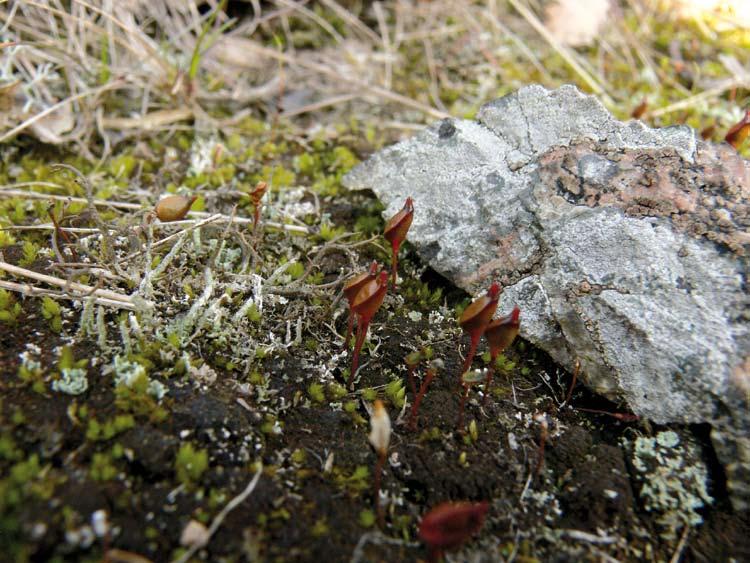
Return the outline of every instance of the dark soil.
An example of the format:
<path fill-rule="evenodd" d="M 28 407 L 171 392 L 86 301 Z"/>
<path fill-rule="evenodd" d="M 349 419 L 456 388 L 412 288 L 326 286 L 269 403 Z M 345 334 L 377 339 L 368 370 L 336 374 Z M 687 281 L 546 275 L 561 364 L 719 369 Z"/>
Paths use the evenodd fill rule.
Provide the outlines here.
<path fill-rule="evenodd" d="M 167 419 L 157 424 L 138 416 L 138 424 L 106 442 L 87 440 L 85 425 L 71 416 L 71 405 L 88 405 L 88 417 L 104 421 L 118 413 L 111 386 L 93 384 L 85 394 L 74 398 L 50 392 L 39 394 L 17 380 L 18 356 L 28 342 L 44 343 L 42 358 L 52 364 L 52 350 L 65 339 L 51 332 L 31 299 L 23 304 L 23 322 L 0 332 L 0 364 L 2 371 L 2 432 L 21 454 L 4 456 L 3 550 L 18 560 L 100 559 L 105 548 L 117 548 L 161 562 L 175 556 L 181 531 L 190 519 L 207 521 L 251 479 L 250 462 L 259 456 L 266 468 L 252 496 L 229 515 L 202 554 L 205 560 L 348 561 L 370 525 L 361 514 L 373 508 L 372 475 L 375 456 L 367 440 L 366 409 L 356 393 L 343 398 L 358 401 L 353 413 L 326 404 L 302 403 L 310 377 L 294 356 L 266 359 L 263 365 L 272 390 L 291 407 L 280 413 L 281 434 L 258 432 L 264 418 L 251 395 L 241 393 L 236 374 L 219 371 L 214 383 L 199 386 L 184 379 L 168 380 Z M 476 423 L 476 440 L 457 434 L 457 371 L 461 362 L 455 338 L 434 343 L 434 353 L 446 362 L 422 404 L 418 434 L 396 422 L 382 487 L 388 496 L 384 536 L 374 533 L 356 554 L 364 561 L 400 561 L 424 559 L 428 552 L 417 541 L 416 526 L 426 509 L 446 500 L 490 500 L 491 510 L 480 536 L 469 549 L 486 562 L 513 555 L 520 560 L 596 560 L 602 551 L 621 560 L 669 558 L 677 545 L 661 539 L 652 515 L 642 509 L 629 474 L 627 454 L 618 440 L 650 429 L 641 425 L 560 406 L 570 380 L 542 354 L 520 341 L 507 356 L 516 364 L 498 378 L 485 408 L 478 391 L 473 392 L 466 419 Z M 733 514 L 721 498 L 706 513 L 706 524 L 691 532 L 682 559 L 695 562 L 748 558 L 748 516 Z M 388 372 L 405 375 L 404 352 L 428 330 L 426 313 L 417 323 L 399 313 L 387 320 L 383 311 L 375 319 L 380 346 L 374 356 L 367 352 L 357 389 L 376 388 L 389 382 Z M 175 481 L 175 455 L 185 439 L 209 453 L 209 467 L 196 484 L 181 485 Z M 70 533 L 87 525 L 93 511 L 106 509 L 112 526 L 111 537 L 95 539 L 90 546 L 72 541 Z M 118 476 L 104 481 L 92 480 L 90 470 L 94 453 L 106 451 L 116 441 L 126 454 L 114 461 Z M 13 462 L 38 455 L 40 472 L 21 485 L 13 484 Z M 618 409 L 578 388 L 572 403 L 607 411 Z M 540 463 L 540 428 L 531 415 L 546 413 L 550 432 Z M 617 539 L 596 545 L 565 534 L 570 530 Z M 77 358 L 96 353 L 94 347 L 79 339 L 75 346 Z M 366 468 L 364 479 L 355 476 L 356 467 Z M 324 472 L 325 461 L 332 453 L 333 466 Z M 452 319 L 445 319 L 441 328 L 449 332 Z M 100 377 L 94 368 L 88 369 L 91 380 Z M 391 405 L 391 419 L 399 416 Z M 396 300 L 386 307 L 394 312 Z"/>

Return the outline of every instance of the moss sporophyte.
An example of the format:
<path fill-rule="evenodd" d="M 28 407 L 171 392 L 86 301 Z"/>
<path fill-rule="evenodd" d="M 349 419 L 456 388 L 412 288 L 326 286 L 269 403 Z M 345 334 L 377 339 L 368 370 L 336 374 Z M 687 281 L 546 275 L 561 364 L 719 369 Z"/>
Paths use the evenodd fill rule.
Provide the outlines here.
<path fill-rule="evenodd" d="M 740 121 L 730 128 L 725 137 L 725 141 L 737 150 L 738 150 L 750 134 L 750 109 L 748 109 Z"/>
<path fill-rule="evenodd" d="M 499 284 L 493 283 L 488 290 L 486 294 L 478 298 L 467 307 L 459 319 L 459 324 L 464 331 L 469 333 L 471 341 L 470 348 L 461 371 L 462 374 L 469 369 L 473 360 L 480 339 L 496 310 L 501 290 Z"/>
<path fill-rule="evenodd" d="M 495 363 L 499 355 L 510 346 L 518 334 L 520 329 L 520 308 L 515 306 L 510 314 L 491 321 L 487 326 L 484 333 L 489 345 L 490 353 L 490 365 L 487 373 L 487 377 L 485 389 L 485 403 L 489 394 L 495 367 Z"/>
<path fill-rule="evenodd" d="M 357 337 L 353 354 L 351 372 L 347 383 L 347 387 L 352 388 L 359 361 L 360 352 L 366 336 L 371 319 L 376 313 L 382 304 L 387 290 L 389 273 L 385 270 L 380 273 L 379 277 L 366 283 L 358 292 L 352 304 L 351 309 L 358 317 Z"/>
<path fill-rule="evenodd" d="M 179 195 L 170 195 L 160 200 L 156 205 L 154 210 L 159 220 L 163 222 L 169 222 L 182 220 L 186 216 L 194 202 L 197 200 L 197 196 L 188 197 Z"/>
<path fill-rule="evenodd" d="M 475 503 L 471 502 L 447 502 L 439 505 L 430 510 L 423 518 L 419 527 L 419 537 L 429 547 L 429 562 L 435 563 L 441 560 L 444 551 L 457 548 L 468 541 L 471 537 L 480 531 L 489 508 L 487 501 Z"/>
<path fill-rule="evenodd" d="M 400 246 L 404 240 L 413 220 L 414 208 L 412 199 L 408 196 L 402 209 L 391 218 L 387 223 L 384 230 L 384 237 L 391 243 L 392 251 L 392 284 L 395 291 L 397 279 L 397 272 L 398 254 Z"/>
<path fill-rule="evenodd" d="M 343 293 L 349 305 L 349 314 L 347 330 L 344 340 L 344 346 L 348 346 L 351 335 L 356 314 L 353 310 L 352 306 L 357 295 L 364 285 L 376 279 L 379 266 L 377 261 L 373 261 L 368 270 L 352 277 L 346 282 L 343 288 Z"/>
<path fill-rule="evenodd" d="M 369 435 L 369 440 L 376 452 L 378 456 L 375 469 L 374 482 L 374 500 L 378 522 L 381 529 L 384 524 L 383 508 L 380 502 L 380 493 L 382 472 L 384 467 L 391 436 L 391 422 L 388 414 L 383 404 L 380 400 L 376 400 L 373 405 L 372 413 L 370 421 L 371 425 L 371 431 Z"/>

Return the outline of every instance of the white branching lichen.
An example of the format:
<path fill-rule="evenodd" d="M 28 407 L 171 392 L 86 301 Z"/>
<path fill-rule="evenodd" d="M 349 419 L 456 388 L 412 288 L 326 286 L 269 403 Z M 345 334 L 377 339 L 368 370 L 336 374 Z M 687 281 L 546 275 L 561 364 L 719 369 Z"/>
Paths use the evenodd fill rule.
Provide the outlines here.
<path fill-rule="evenodd" d="M 88 388 L 88 383 L 86 370 L 79 368 L 63 368 L 61 371 L 61 378 L 52 382 L 52 390 L 72 395 L 79 395 L 85 392 Z"/>
<path fill-rule="evenodd" d="M 686 525 L 691 527 L 702 523 L 702 515 L 697 511 L 713 501 L 707 489 L 708 471 L 700 456 L 697 445 L 686 439 L 681 439 L 679 435 L 672 431 L 659 432 L 655 437 L 639 437 L 633 443 L 625 442 L 632 449 L 632 461 L 641 485 L 640 495 L 647 511 L 658 513 L 657 521 L 664 529 L 664 538 L 675 539 L 678 531 Z"/>

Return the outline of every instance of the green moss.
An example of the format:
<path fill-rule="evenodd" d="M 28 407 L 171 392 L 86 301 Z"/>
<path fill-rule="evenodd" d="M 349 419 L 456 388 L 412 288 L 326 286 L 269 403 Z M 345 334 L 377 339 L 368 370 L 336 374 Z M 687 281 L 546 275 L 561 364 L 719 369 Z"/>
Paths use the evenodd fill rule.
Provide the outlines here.
<path fill-rule="evenodd" d="M 370 528 L 374 526 L 376 521 L 376 515 L 371 509 L 365 509 L 360 512 L 358 519 L 360 526 L 366 528 Z"/>
<path fill-rule="evenodd" d="M 324 388 L 322 384 L 315 382 L 309 385 L 307 390 L 309 396 L 312 401 L 316 403 L 321 404 L 325 402 Z"/>
<path fill-rule="evenodd" d="M 377 399 L 378 394 L 376 390 L 372 388 L 366 388 L 361 391 L 362 398 L 367 401 L 370 402 L 376 401 L 374 400 Z"/>
<path fill-rule="evenodd" d="M 134 170 L 138 162 L 135 157 L 131 155 L 124 154 L 119 156 L 111 158 L 109 162 L 108 171 L 112 176 L 116 177 L 129 178 Z"/>
<path fill-rule="evenodd" d="M 328 383 L 327 390 L 328 396 L 334 401 L 339 401 L 345 397 L 348 392 L 345 386 L 335 382 Z"/>
<path fill-rule="evenodd" d="M 90 478 L 96 481 L 108 481 L 113 479 L 118 475 L 118 470 L 113 462 L 111 453 L 95 453 L 94 452 L 89 470 Z"/>
<path fill-rule="evenodd" d="M 344 470 L 337 467 L 334 468 L 333 473 L 335 481 L 339 487 L 355 496 L 360 494 L 372 486 L 370 471 L 367 466 L 360 465 L 355 468 L 351 474 L 347 474 Z"/>
<path fill-rule="evenodd" d="M 135 418 L 129 414 L 121 414 L 101 423 L 94 418 L 89 419 L 86 434 L 86 439 L 94 441 L 104 441 L 109 440 L 121 433 L 135 427 Z"/>
<path fill-rule="evenodd" d="M 330 531 L 326 517 L 317 519 L 310 531 L 311 535 L 316 538 L 325 536 L 329 535 Z"/>
<path fill-rule="evenodd" d="M 0 288 L 0 322 L 14 326 L 22 310 L 22 308 L 10 291 Z"/>
<path fill-rule="evenodd" d="M 196 449 L 191 443 L 187 442 L 180 446 L 176 456 L 174 465 L 176 477 L 179 482 L 187 486 L 191 486 L 197 483 L 208 468 L 208 452 L 204 449 Z"/>
<path fill-rule="evenodd" d="M 115 391 L 115 403 L 118 409 L 140 416 L 148 417 L 153 422 L 162 422 L 168 417 L 168 413 L 164 408 L 160 406 L 150 392 L 150 381 L 145 372 L 139 374 L 130 381 L 123 381 L 116 386 Z"/>
<path fill-rule="evenodd" d="M 403 407 L 405 400 L 405 396 L 406 390 L 402 379 L 394 379 L 387 384 L 385 390 L 386 396 L 395 408 L 400 409 Z"/>
<path fill-rule="evenodd" d="M 62 331 L 61 307 L 56 301 L 46 295 L 42 300 L 41 309 L 42 316 L 47 320 L 52 331 L 58 333 Z"/>
<path fill-rule="evenodd" d="M 33 264 L 37 259 L 39 250 L 39 246 L 31 241 L 27 240 L 22 243 L 22 256 L 19 261 L 19 265 L 23 267 L 27 267 Z"/>
<path fill-rule="evenodd" d="M 286 272 L 291 278 L 293 280 L 299 279 L 305 271 L 305 268 L 303 264 L 296 261 L 287 268 Z"/>
<path fill-rule="evenodd" d="M 23 451 L 17 447 L 14 439 L 12 435 L 8 433 L 3 433 L 0 437 L 0 459 L 8 461 L 17 461 L 23 457 Z"/>
<path fill-rule="evenodd" d="M 290 459 L 294 464 L 299 465 L 304 464 L 307 458 L 307 454 L 305 450 L 298 448 L 291 453 Z"/>

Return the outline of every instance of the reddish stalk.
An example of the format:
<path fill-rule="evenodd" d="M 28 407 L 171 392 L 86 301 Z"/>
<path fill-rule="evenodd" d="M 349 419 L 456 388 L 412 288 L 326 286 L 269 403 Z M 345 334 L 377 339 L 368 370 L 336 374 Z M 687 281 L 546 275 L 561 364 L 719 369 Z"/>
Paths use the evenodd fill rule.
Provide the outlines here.
<path fill-rule="evenodd" d="M 352 309 L 352 305 L 359 290 L 369 282 L 376 279 L 379 266 L 377 261 L 373 261 L 370 266 L 368 271 L 354 276 L 344 285 L 343 290 L 344 295 L 348 302 L 349 306 L 349 314 L 347 330 L 344 340 L 344 346 L 348 346 L 350 337 L 352 333 L 353 325 L 356 315 Z"/>
<path fill-rule="evenodd" d="M 48 213 L 51 220 L 54 226 L 54 232 L 53 237 L 56 237 L 58 239 L 62 239 L 66 243 L 70 245 L 73 243 L 71 239 L 66 232 L 62 229 L 53 212 L 53 208 L 51 205 L 48 209 Z M 78 262 L 78 256 L 76 252 L 74 247 L 70 246 L 71 256 L 74 262 Z M 60 255 L 64 258 L 61 252 Z"/>
<path fill-rule="evenodd" d="M 463 389 L 460 402 L 458 419 L 457 424 L 457 430 L 460 435 L 464 435 L 464 429 L 463 425 L 465 408 L 465 404 L 469 394 L 470 387 L 475 384 L 481 382 L 484 378 L 482 372 L 479 370 L 470 371 L 464 372 L 461 377 L 461 385 Z"/>
<path fill-rule="evenodd" d="M 486 379 L 484 403 L 486 404 L 487 399 L 494 374 L 496 360 L 498 356 L 510 346 L 518 334 L 520 329 L 520 310 L 518 306 L 514 306 L 512 312 L 508 315 L 492 321 L 487 326 L 484 332 L 489 344 L 490 354 L 490 364 Z"/>
<path fill-rule="evenodd" d="M 576 359 L 574 370 L 572 375 L 572 379 L 564 404 L 570 406 L 571 401 L 574 388 L 576 384 L 580 369 L 580 360 Z"/>
<path fill-rule="evenodd" d="M 417 431 L 417 420 L 419 407 L 425 395 L 429 385 L 436 374 L 437 369 L 443 366 L 442 360 L 436 359 L 431 362 L 427 370 L 424 380 L 421 385 L 418 393 L 415 393 L 415 398 L 411 410 L 409 426 L 412 431 Z"/>
<path fill-rule="evenodd" d="M 465 431 L 463 425 L 464 420 L 465 404 L 468 397 L 469 391 L 469 386 L 463 384 L 463 391 L 461 396 L 458 419 L 457 424 L 457 430 L 459 435 L 463 435 Z"/>
<path fill-rule="evenodd" d="M 634 422 L 640 420 L 640 416 L 632 413 L 611 412 L 595 409 L 581 408 L 579 407 L 574 410 L 585 412 L 604 415 L 612 417 L 617 419 L 623 422 Z"/>
<path fill-rule="evenodd" d="M 384 237 L 391 243 L 392 249 L 392 284 L 395 291 L 397 276 L 398 253 L 401 245 L 404 240 L 412 222 L 414 210 L 413 205 L 413 200 L 408 196 L 403 207 L 403 208 L 388 221 L 384 229 Z"/>
<path fill-rule="evenodd" d="M 256 185 L 253 191 L 248 194 L 254 206 L 254 215 L 253 217 L 254 231 L 257 229 L 260 218 L 262 199 L 268 187 L 267 183 L 263 181 L 259 181 Z"/>
<path fill-rule="evenodd" d="M 417 367 L 423 358 L 423 354 L 421 350 L 410 353 L 406 356 L 405 360 L 408 370 L 407 375 L 413 396 L 416 397 L 417 393 L 416 382 L 415 383 L 414 373 Z"/>
<path fill-rule="evenodd" d="M 483 333 L 495 312 L 501 291 L 499 284 L 493 283 L 488 290 L 486 294 L 478 298 L 467 307 L 459 319 L 459 324 L 464 331 L 469 333 L 471 341 L 469 352 L 463 365 L 461 373 L 465 373 L 470 367 L 476 352 L 477 347 Z"/>
<path fill-rule="evenodd" d="M 378 278 L 367 283 L 360 289 L 356 296 L 351 308 L 359 317 L 357 332 L 350 376 L 346 386 L 352 389 L 354 378 L 358 368 L 360 351 L 366 337 L 367 331 L 371 320 L 382 304 L 387 290 L 389 273 L 383 269 Z"/>

